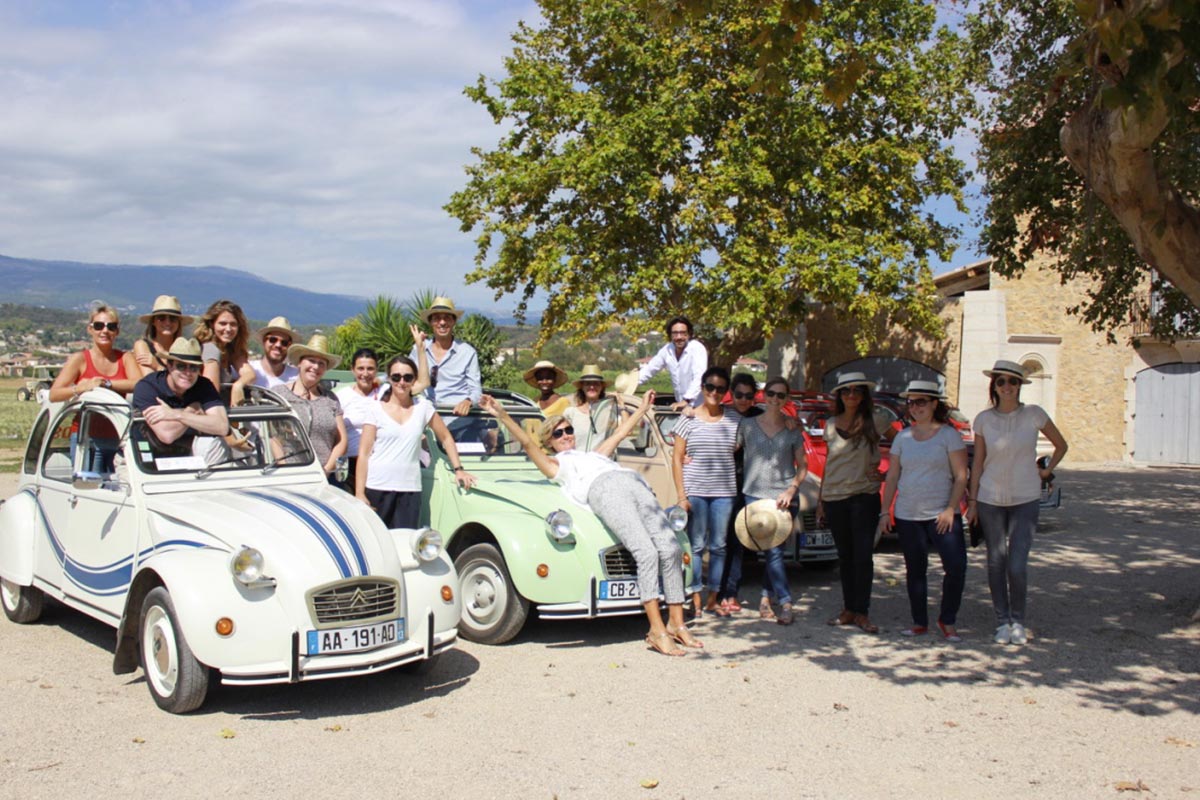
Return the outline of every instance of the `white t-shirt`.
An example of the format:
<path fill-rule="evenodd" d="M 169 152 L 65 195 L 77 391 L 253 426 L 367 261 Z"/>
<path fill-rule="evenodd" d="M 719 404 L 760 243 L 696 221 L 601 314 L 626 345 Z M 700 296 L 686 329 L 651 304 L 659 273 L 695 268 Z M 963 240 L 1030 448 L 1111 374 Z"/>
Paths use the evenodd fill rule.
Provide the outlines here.
<path fill-rule="evenodd" d="M 408 492 L 421 491 L 421 484 L 419 460 L 422 436 L 434 412 L 434 404 L 416 397 L 411 414 L 405 423 L 399 424 L 385 412 L 382 403 L 369 407 L 369 416 L 363 424 L 373 424 L 377 428 L 375 442 L 369 459 L 366 487 L 375 490 Z"/>
<path fill-rule="evenodd" d="M 657 352 L 650 362 L 640 368 L 638 384 L 644 383 L 661 370 L 666 369 L 671 377 L 676 402 L 686 401 L 693 406 L 699 406 L 703 401 L 701 377 L 708 367 L 708 354 L 703 344 L 698 339 L 690 339 L 681 355 L 676 357 L 674 344 L 669 342 Z"/>
<path fill-rule="evenodd" d="M 572 501 L 585 508 L 589 508 L 587 501 L 588 493 L 593 482 L 599 475 L 622 468 L 611 459 L 596 452 L 584 452 L 576 449 L 557 453 L 553 456 L 560 466 L 553 482 L 562 486 L 564 494 Z"/>
<path fill-rule="evenodd" d="M 290 364 L 286 364 L 281 375 L 277 377 L 263 366 L 262 359 L 256 359 L 249 362 L 256 375 L 255 385 L 264 388 L 271 388 L 285 383 L 289 383 L 300 375 L 298 367 Z"/>
<path fill-rule="evenodd" d="M 358 457 L 362 425 L 366 421 L 370 411 L 378 402 L 382 387 L 376 386 L 371 393 L 365 396 L 357 391 L 353 383 L 349 386 L 341 388 L 335 392 L 341 404 L 347 431 L 348 441 L 347 457 Z"/>
<path fill-rule="evenodd" d="M 925 442 L 914 439 L 912 427 L 901 431 L 892 443 L 890 457 L 900 460 L 901 471 L 895 506 L 895 517 L 899 519 L 922 521 L 934 519 L 945 509 L 949 501 L 954 482 L 949 453 L 966 449 L 958 430 L 946 422 Z"/>
<path fill-rule="evenodd" d="M 1014 412 L 1002 413 L 993 408 L 986 409 L 978 414 L 974 422 L 975 435 L 984 439 L 986 452 L 981 474 L 977 500 L 990 505 L 1007 506 L 1025 503 L 1040 499 L 1041 484 L 1036 465 L 1038 434 L 1049 421 L 1049 416 L 1040 406 L 1020 404 Z"/>

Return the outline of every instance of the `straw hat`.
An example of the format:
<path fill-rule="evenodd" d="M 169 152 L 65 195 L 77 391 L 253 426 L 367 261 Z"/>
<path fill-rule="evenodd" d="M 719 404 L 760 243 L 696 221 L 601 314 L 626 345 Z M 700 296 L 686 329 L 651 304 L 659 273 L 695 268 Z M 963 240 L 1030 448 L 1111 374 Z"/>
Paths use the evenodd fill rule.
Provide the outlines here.
<path fill-rule="evenodd" d="M 907 399 L 912 396 L 917 396 L 930 397 L 939 400 L 945 400 L 946 396 L 937 382 L 920 380 L 911 380 L 905 391 L 900 393 L 899 397 Z"/>
<path fill-rule="evenodd" d="M 178 337 L 171 345 L 166 358 L 170 361 L 175 361 L 192 364 L 203 364 L 201 345 L 195 338 Z"/>
<path fill-rule="evenodd" d="M 305 345 L 293 344 L 289 347 L 287 357 L 290 364 L 297 365 L 301 358 L 306 356 L 315 357 L 326 360 L 328 369 L 333 369 L 341 362 L 341 356 L 331 353 L 328 344 L 328 338 L 322 334 L 314 334 Z"/>
<path fill-rule="evenodd" d="M 463 312 L 455 307 L 453 300 L 447 297 L 439 296 L 434 298 L 429 308 L 420 312 L 420 316 L 422 320 L 429 324 L 431 316 L 436 313 L 445 313 L 454 316 L 456 321 L 460 318 Z"/>
<path fill-rule="evenodd" d="M 536 388 L 540 388 L 536 378 L 538 372 L 548 369 L 554 371 L 554 389 L 568 382 L 569 378 L 566 372 L 549 360 L 540 360 L 532 367 L 524 372 L 523 375 L 525 382 L 532 387 Z"/>
<path fill-rule="evenodd" d="M 738 538 L 747 549 L 760 552 L 768 550 L 783 543 L 792 532 L 794 523 L 790 513 L 777 507 L 774 501 L 767 499 L 762 499 L 749 504 L 739 511 L 735 519 L 735 532 Z"/>
<path fill-rule="evenodd" d="M 286 317 L 280 316 L 276 316 L 269 321 L 267 325 L 259 329 L 254 333 L 261 342 L 267 334 L 273 333 L 282 335 L 286 335 L 294 341 L 297 336 L 297 332 L 292 327 Z"/>
<path fill-rule="evenodd" d="M 138 321 L 144 324 L 149 324 L 155 315 L 169 315 L 179 317 L 181 326 L 190 324 L 195 320 L 192 316 L 182 314 L 180 302 L 177 297 L 168 295 L 159 295 L 154 301 L 151 312 L 140 316 Z"/>
<path fill-rule="evenodd" d="M 614 382 L 616 393 L 630 395 L 634 395 L 639 384 L 639 371 L 635 369 L 617 376 Z"/>
<path fill-rule="evenodd" d="M 873 391 L 877 388 L 876 383 L 867 379 L 864 373 L 860 372 L 839 373 L 836 385 L 832 388 L 831 393 L 836 394 L 840 389 L 856 386 L 865 386 Z"/>
<path fill-rule="evenodd" d="M 595 364 L 584 364 L 579 378 L 572 383 L 578 389 L 582 389 L 582 384 L 587 381 L 599 381 L 606 390 L 609 382 L 601 373 L 599 366 Z"/>
<path fill-rule="evenodd" d="M 998 375 L 1004 375 L 1016 377 L 1020 380 L 1022 384 L 1029 384 L 1033 382 L 1026 376 L 1025 371 L 1020 365 L 1015 362 L 1007 360 L 997 360 L 991 370 L 984 370 L 983 373 L 990 378 L 994 378 Z"/>

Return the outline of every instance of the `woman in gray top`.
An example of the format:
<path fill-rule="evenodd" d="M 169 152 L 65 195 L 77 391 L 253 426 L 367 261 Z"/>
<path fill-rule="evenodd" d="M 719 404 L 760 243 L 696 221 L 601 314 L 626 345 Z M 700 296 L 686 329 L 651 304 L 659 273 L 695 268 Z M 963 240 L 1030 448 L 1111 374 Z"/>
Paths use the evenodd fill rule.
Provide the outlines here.
<path fill-rule="evenodd" d="M 288 350 L 288 361 L 299 368 L 299 376 L 289 383 L 275 389 L 293 408 L 302 422 L 306 424 L 308 434 L 318 461 L 322 466 L 330 484 L 343 488 L 336 478 L 337 463 L 347 450 L 348 440 L 342 408 L 336 395 L 322 389 L 320 381 L 327 369 L 336 367 L 341 357 L 331 353 L 325 336 L 316 333 L 306 345 L 293 344 Z"/>
<path fill-rule="evenodd" d="M 913 425 L 897 435 L 892 445 L 878 528 L 881 532 L 892 530 L 892 521 L 887 510 L 895 496 L 895 525 L 905 558 L 907 585 L 913 625 L 900 633 L 909 636 L 923 635 L 928 629 L 927 592 L 928 555 L 931 546 L 939 552 L 945 574 L 943 582 L 941 608 L 937 623 L 944 638 L 949 641 L 962 641 L 954 627 L 964 588 L 967 559 L 960 504 L 967 485 L 967 459 L 965 446 L 959 433 L 948 421 L 949 412 L 938 385 L 928 381 L 911 381 L 901 397 L 906 398 Z"/>

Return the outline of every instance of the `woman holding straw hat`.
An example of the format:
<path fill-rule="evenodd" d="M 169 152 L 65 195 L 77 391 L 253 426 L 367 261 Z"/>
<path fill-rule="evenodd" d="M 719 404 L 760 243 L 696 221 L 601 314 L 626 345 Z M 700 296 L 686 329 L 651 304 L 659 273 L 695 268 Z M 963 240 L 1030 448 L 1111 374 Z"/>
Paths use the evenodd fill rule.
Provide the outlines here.
<path fill-rule="evenodd" d="M 881 481 L 879 435 L 874 423 L 872 390 L 876 387 L 861 371 L 840 374 L 832 391 L 835 398 L 835 415 L 825 421 L 824 436 L 827 454 L 817 505 L 818 524 L 827 519 L 839 557 L 838 563 L 843 599 L 842 611 L 827 623 L 837 626 L 854 625 L 868 633 L 878 633 L 878 629 L 868 617 L 873 581 L 873 553 L 880 506 L 879 485 Z"/>
<path fill-rule="evenodd" d="M 969 522 L 981 525 L 987 548 L 989 588 L 997 621 L 994 642 L 1001 644 L 1025 644 L 1028 637 L 1026 626 L 1026 602 L 1028 558 L 1038 517 L 1042 482 L 1050 480 L 1053 468 L 1061 461 L 1068 449 L 1067 441 L 1041 406 L 1020 403 L 1020 387 L 1030 382 L 1020 364 L 1000 359 L 985 374 L 990 378 L 989 393 L 991 407 L 979 413 L 974 422 L 975 450 L 968 505 Z M 1043 469 L 1036 465 L 1038 434 L 1043 433 L 1055 448 L 1048 464 Z"/>
<path fill-rule="evenodd" d="M 580 376 L 573 384 L 576 389 L 573 405 L 561 412 L 576 430 L 576 449 L 585 452 L 591 452 L 614 433 L 622 418 L 622 406 L 616 399 L 606 395 L 608 383 L 596 364 L 585 364 Z"/>
<path fill-rule="evenodd" d="M 183 314 L 179 300 L 175 296 L 161 295 L 155 299 L 151 313 L 139 317 L 139 322 L 146 325 L 143 336 L 134 343 L 132 353 L 143 377 L 166 368 L 167 355 L 175 339 L 182 335 L 183 326 L 193 323 L 193 317 Z"/>
<path fill-rule="evenodd" d="M 539 397 L 536 402 L 544 417 L 560 414 L 570 405 L 570 398 L 558 395 L 555 390 L 569 381 L 566 372 L 548 360 L 540 360 L 524 373 L 523 377 L 526 383 L 539 391 Z"/>
<path fill-rule="evenodd" d="M 967 557 L 960 506 L 967 484 L 967 453 L 960 434 L 949 422 L 949 411 L 937 382 L 913 380 L 900 396 L 906 400 L 913 424 L 895 437 L 891 447 L 889 468 L 883 494 L 883 510 L 877 527 L 881 533 L 892 529 L 893 522 L 887 510 L 895 497 L 895 525 L 905 559 L 907 586 L 913 625 L 900 632 L 908 637 L 928 632 L 927 587 L 928 558 L 931 547 L 939 552 L 944 572 L 941 603 L 937 624 L 943 637 L 950 642 L 962 641 L 956 630 L 956 618 L 961 602 L 965 580 Z"/>
<path fill-rule="evenodd" d="M 276 391 L 295 409 L 302 422 L 306 422 L 308 434 L 318 460 L 332 485 L 338 485 L 336 478 L 337 461 L 346 453 L 348 439 L 341 406 L 335 394 L 322 390 L 321 380 L 326 371 L 340 363 L 340 357 L 329 351 L 327 336 L 315 333 L 305 345 L 293 344 L 288 351 L 288 362 L 299 368 L 299 375 L 290 383 L 277 387 Z"/>

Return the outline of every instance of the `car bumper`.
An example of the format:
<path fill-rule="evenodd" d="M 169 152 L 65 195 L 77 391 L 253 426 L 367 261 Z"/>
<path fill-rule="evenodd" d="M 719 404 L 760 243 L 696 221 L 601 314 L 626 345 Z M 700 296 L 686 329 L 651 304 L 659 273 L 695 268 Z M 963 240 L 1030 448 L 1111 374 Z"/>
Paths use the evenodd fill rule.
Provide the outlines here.
<path fill-rule="evenodd" d="M 599 580 L 594 576 L 589 579 L 589 594 L 577 602 L 542 604 L 537 605 L 539 618 L 560 620 L 635 615 L 644 613 L 644 599 L 638 598 L 615 600 L 599 600 Z M 661 603 L 664 599 L 661 594 L 657 597 Z"/>

